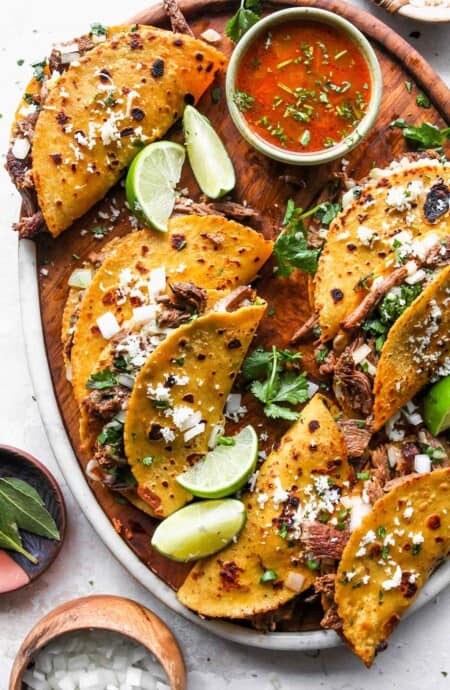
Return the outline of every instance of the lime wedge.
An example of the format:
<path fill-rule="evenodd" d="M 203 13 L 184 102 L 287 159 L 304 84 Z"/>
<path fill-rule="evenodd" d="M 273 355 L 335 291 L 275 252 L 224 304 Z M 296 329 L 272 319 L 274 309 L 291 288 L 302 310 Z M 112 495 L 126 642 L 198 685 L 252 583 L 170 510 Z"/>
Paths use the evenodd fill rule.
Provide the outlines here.
<path fill-rule="evenodd" d="M 145 223 L 160 231 L 167 232 L 167 222 L 173 210 L 176 197 L 175 188 L 180 179 L 182 167 L 185 159 L 185 151 L 183 146 L 170 141 L 159 141 L 148 145 L 136 155 L 128 171 L 126 179 L 126 194 L 128 203 L 132 212 Z"/>
<path fill-rule="evenodd" d="M 224 548 L 242 529 L 246 520 L 246 511 L 243 503 L 235 499 L 224 499 L 220 500 L 198 502 L 187 506 L 172 514 L 159 525 L 153 534 L 152 545 L 157 551 L 174 560 L 181 561 L 191 561 L 208 556 Z"/>
<path fill-rule="evenodd" d="M 213 199 L 218 199 L 233 189 L 236 183 L 236 178 L 232 162 L 221 140 L 207 118 L 192 106 L 187 106 L 184 112 L 183 123 L 186 145 L 189 161 L 197 182 L 204 194 Z"/>
<path fill-rule="evenodd" d="M 446 376 L 431 387 L 425 396 L 424 401 L 424 421 L 430 433 L 436 436 L 450 428 L 450 376 Z"/>
<path fill-rule="evenodd" d="M 233 494 L 245 484 L 255 469 L 257 459 L 258 443 L 257 435 L 253 427 L 248 425 L 228 441 L 233 445 L 218 445 L 201 460 L 187 471 L 177 477 L 178 483 L 190 493 L 196 496 L 204 498 L 220 498 Z"/>

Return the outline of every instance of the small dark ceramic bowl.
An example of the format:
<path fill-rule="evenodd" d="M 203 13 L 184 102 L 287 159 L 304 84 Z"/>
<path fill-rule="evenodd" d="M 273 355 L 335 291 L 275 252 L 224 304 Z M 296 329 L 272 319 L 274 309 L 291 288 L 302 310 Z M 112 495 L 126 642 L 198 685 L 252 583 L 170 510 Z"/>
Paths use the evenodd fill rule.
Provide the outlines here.
<path fill-rule="evenodd" d="M 37 459 L 25 452 L 13 447 L 0 445 L 0 477 L 13 477 L 29 483 L 38 493 L 44 502 L 46 508 L 54 519 L 60 533 L 60 541 L 52 540 L 21 530 L 23 545 L 38 561 L 35 565 L 22 555 L 14 551 L 0 549 L 0 593 L 11 592 L 28 585 L 46 571 L 56 558 L 61 549 L 65 534 L 66 522 L 66 511 L 63 495 L 54 477 Z"/>

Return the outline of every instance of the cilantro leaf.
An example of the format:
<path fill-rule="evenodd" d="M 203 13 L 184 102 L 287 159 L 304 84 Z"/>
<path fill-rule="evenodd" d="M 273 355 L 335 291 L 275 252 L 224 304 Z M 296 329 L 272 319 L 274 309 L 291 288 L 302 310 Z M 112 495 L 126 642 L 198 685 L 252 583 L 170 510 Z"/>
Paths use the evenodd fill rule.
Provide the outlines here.
<path fill-rule="evenodd" d="M 320 205 L 318 209 L 314 215 L 320 222 L 322 226 L 328 227 L 341 211 L 341 207 L 339 203 L 334 203 L 326 201 Z"/>
<path fill-rule="evenodd" d="M 417 96 L 416 99 L 416 104 L 420 107 L 426 108 L 430 108 L 431 104 L 431 103 L 428 97 L 424 94 L 420 92 Z"/>
<path fill-rule="evenodd" d="M 395 322 L 400 316 L 413 302 L 422 291 L 422 286 L 419 284 L 410 285 L 402 284 L 396 292 L 387 294 L 377 308 L 377 312 L 378 318 L 371 319 L 365 322 L 362 327 L 365 332 L 370 336 L 375 338 L 375 346 L 377 351 L 381 350 L 390 329 Z"/>
<path fill-rule="evenodd" d="M 277 275 L 283 277 L 289 277 L 295 268 L 297 268 L 311 274 L 316 272 L 321 249 L 309 249 L 305 235 L 301 230 L 293 229 L 294 230 L 283 231 L 276 240 L 274 247 L 274 254 L 277 264 Z"/>
<path fill-rule="evenodd" d="M 305 372 L 299 375 L 294 372 L 287 372 L 279 377 L 279 385 L 278 389 L 271 399 L 272 402 L 286 402 L 292 405 L 303 403 L 308 400 L 308 384 Z"/>
<path fill-rule="evenodd" d="M 275 355 L 279 361 L 277 366 L 278 370 L 282 368 L 281 361 L 294 363 L 302 357 L 301 353 L 288 350 L 279 350 L 275 348 L 271 351 L 265 351 L 261 348 L 257 348 L 252 354 L 248 356 L 244 362 L 242 371 L 244 376 L 247 380 L 251 380 L 256 379 L 268 374 L 271 369 L 271 364 Z"/>
<path fill-rule="evenodd" d="M 297 421 L 299 414 L 287 407 L 282 406 L 274 403 L 270 403 L 264 407 L 264 412 L 267 417 L 274 419 L 283 419 L 289 421 Z"/>
<path fill-rule="evenodd" d="M 408 125 L 402 128 L 404 137 L 410 141 L 416 142 L 420 145 L 418 150 L 433 148 L 440 148 L 445 141 L 446 138 L 450 140 L 450 126 L 441 130 L 436 126 L 427 122 L 423 122 L 421 125 L 417 126 Z"/>
<path fill-rule="evenodd" d="M 97 36 L 106 36 L 108 32 L 108 27 L 102 25 L 101 23 L 95 22 L 90 25 L 90 35 Z"/>
<path fill-rule="evenodd" d="M 225 30 L 226 35 L 234 42 L 237 43 L 250 28 L 259 21 L 262 10 L 262 3 L 258 0 L 241 0 L 240 6 L 234 16 L 230 19 L 226 25 Z"/>
<path fill-rule="evenodd" d="M 117 384 L 118 382 L 117 376 L 109 369 L 105 369 L 98 372 L 91 374 L 86 384 L 86 388 L 92 390 L 101 390 L 110 388 Z"/>
<path fill-rule="evenodd" d="M 32 64 L 33 70 L 33 75 L 35 80 L 39 82 L 43 82 L 45 78 L 45 69 L 47 65 L 47 60 L 45 57 L 42 61 L 35 63 Z"/>
<path fill-rule="evenodd" d="M 299 359 L 299 353 L 293 353 L 288 350 L 283 351 L 273 347 L 271 352 L 266 352 L 260 349 L 254 352 L 244 363 L 244 374 L 248 378 L 252 375 L 261 376 L 266 375 L 265 380 L 254 379 L 250 386 L 251 393 L 264 405 L 264 413 L 271 418 L 280 418 L 292 421 L 298 419 L 298 413 L 290 408 L 280 404 L 296 405 L 305 402 L 308 398 L 308 384 L 306 373 L 299 374 L 293 370 L 285 370 L 286 363 L 292 364 Z"/>

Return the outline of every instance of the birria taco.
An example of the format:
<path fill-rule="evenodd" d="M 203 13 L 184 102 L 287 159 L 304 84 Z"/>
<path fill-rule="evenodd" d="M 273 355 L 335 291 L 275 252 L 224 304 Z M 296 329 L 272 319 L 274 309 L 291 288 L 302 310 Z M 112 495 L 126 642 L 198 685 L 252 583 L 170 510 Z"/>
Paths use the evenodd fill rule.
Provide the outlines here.
<path fill-rule="evenodd" d="M 431 249 L 425 238 L 429 234 L 439 240 L 450 236 L 449 194 L 450 176 L 450 164 L 441 164 L 438 160 L 426 159 L 412 162 L 397 163 L 387 170 L 379 171 L 379 179 L 354 187 L 350 194 L 354 197 L 331 224 L 315 278 L 314 307 L 317 313 L 323 342 L 333 339 L 342 327 L 351 328 L 352 321 L 346 323 L 346 319 L 356 310 L 367 294 L 377 277 L 385 280 L 383 288 L 397 286 L 402 280 L 402 268 L 407 276 L 427 265 Z M 382 284 L 378 281 L 378 292 Z"/>
<path fill-rule="evenodd" d="M 160 138 L 182 114 L 186 103 L 196 103 L 225 63 L 225 57 L 213 47 L 191 36 L 178 34 L 148 26 L 122 26 L 108 34 L 106 28 L 98 35 L 85 36 L 75 41 L 70 53 L 64 45 L 52 53 L 49 66 L 46 61 L 35 68 L 36 78 L 26 94 L 12 131 L 12 144 L 8 155 L 7 166 L 14 182 L 26 200 L 25 217 L 17 227 L 22 236 L 32 236 L 45 224 L 53 236 L 57 236 L 98 202 L 120 178 L 140 147 Z"/>
<path fill-rule="evenodd" d="M 323 398 L 317 394 L 303 410 L 298 421 L 291 427 L 260 468 L 253 491 L 243 498 L 247 511 L 247 522 L 237 541 L 219 553 L 196 564 L 179 590 L 178 597 L 183 604 L 203 616 L 241 619 L 275 610 L 307 589 L 315 580 L 320 562 L 310 559 L 311 542 L 315 541 L 314 530 L 317 523 L 321 529 L 328 558 L 339 558 L 348 535 L 332 525 L 323 524 L 337 515 L 342 510 L 341 497 L 346 491 L 353 473 L 347 461 L 347 451 L 343 437 Z"/>
<path fill-rule="evenodd" d="M 175 330 L 149 357 L 136 378 L 125 419 L 124 436 L 125 454 L 138 485 L 137 490 L 138 496 L 149 504 L 154 517 L 165 518 L 192 498 L 176 481 L 176 477 L 207 452 L 212 434 L 219 423 L 223 422 L 223 410 L 231 387 L 266 308 L 266 303 L 258 299 L 247 306 L 238 307 L 235 311 L 227 311 L 222 301 L 209 313 Z"/>
<path fill-rule="evenodd" d="M 168 284 L 190 282 L 204 289 L 229 290 L 237 286 L 249 283 L 271 254 L 273 244 L 251 229 L 218 216 L 184 216 L 170 220 L 168 233 L 160 233 L 147 229 L 132 233 L 123 238 L 103 262 L 93 278 L 82 299 L 75 327 L 71 352 L 72 380 L 75 397 L 79 403 L 86 394 L 86 382 L 94 369 L 107 342 L 119 332 L 124 324 L 133 318 L 142 319 L 155 300 L 169 299 L 170 289 Z"/>
<path fill-rule="evenodd" d="M 341 634 L 352 649 L 367 666 L 371 665 L 377 652 L 386 646 L 386 641 L 437 565 L 448 556 L 450 548 L 450 513 L 448 509 L 448 499 L 450 491 L 450 467 L 427 474 L 409 476 L 373 505 L 373 509 L 352 534 L 343 552 L 336 577 L 335 596 L 337 611 L 342 623 Z"/>

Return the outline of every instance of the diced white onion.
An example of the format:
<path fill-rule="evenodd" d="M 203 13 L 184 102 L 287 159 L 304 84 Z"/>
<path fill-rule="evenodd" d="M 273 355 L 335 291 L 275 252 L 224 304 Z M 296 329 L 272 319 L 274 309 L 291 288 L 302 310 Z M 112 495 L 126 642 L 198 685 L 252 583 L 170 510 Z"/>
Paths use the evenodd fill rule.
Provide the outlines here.
<path fill-rule="evenodd" d="M 360 347 L 355 350 L 352 354 L 352 358 L 355 364 L 356 365 L 360 364 L 371 352 L 371 350 L 370 346 L 366 344 L 362 344 Z"/>
<path fill-rule="evenodd" d="M 136 324 L 143 324 L 155 319 L 156 315 L 156 309 L 154 305 L 148 305 L 137 307 L 133 309 L 133 319 Z"/>
<path fill-rule="evenodd" d="M 28 139 L 24 138 L 16 137 L 13 143 L 12 151 L 13 156 L 18 159 L 22 160 L 26 158 L 31 148 L 30 143 Z"/>
<path fill-rule="evenodd" d="M 90 459 L 86 466 L 85 470 L 86 474 L 91 480 L 95 481 L 99 481 L 101 478 L 101 473 L 100 468 L 98 462 L 94 459 Z"/>
<path fill-rule="evenodd" d="M 122 385 L 128 388 L 132 389 L 134 385 L 134 379 L 130 375 L 124 374 L 120 374 L 118 377 L 118 382 Z"/>
<path fill-rule="evenodd" d="M 61 63 L 64 64 L 68 64 L 74 61 L 75 60 L 79 60 L 81 56 L 79 52 L 70 52 L 62 54 L 61 55 Z"/>
<path fill-rule="evenodd" d="M 369 360 L 365 359 L 360 363 L 364 365 L 366 370 L 369 375 L 374 377 L 376 374 L 376 368 Z"/>
<path fill-rule="evenodd" d="M 111 339 L 115 335 L 120 331 L 120 327 L 115 316 L 112 312 L 106 312 L 97 319 L 97 324 L 102 336 L 107 340 Z"/>
<path fill-rule="evenodd" d="M 299 593 L 301 592 L 304 584 L 305 578 L 303 574 L 293 571 L 288 571 L 287 575 L 285 579 L 285 586 L 292 591 Z"/>
<path fill-rule="evenodd" d="M 115 415 L 114 420 L 123 424 L 125 423 L 126 414 L 126 410 L 122 409 L 124 410 L 121 410 Z"/>
<path fill-rule="evenodd" d="M 165 267 L 162 267 L 151 270 L 150 274 L 150 278 L 148 286 L 148 292 L 151 297 L 155 297 L 165 290 L 166 284 L 166 278 Z"/>
<path fill-rule="evenodd" d="M 399 459 L 401 459 L 402 454 L 400 449 L 394 446 L 388 446 L 387 453 L 388 456 L 388 460 L 390 467 L 396 467 L 398 463 Z"/>
<path fill-rule="evenodd" d="M 395 428 L 396 423 L 400 420 L 400 412 L 398 411 L 386 422 L 385 427 L 386 434 L 391 441 L 400 441 L 404 439 L 405 434 L 404 430 Z"/>
<path fill-rule="evenodd" d="M 228 396 L 226 403 L 226 414 L 231 414 L 238 411 L 241 406 L 242 394 L 233 393 Z"/>
<path fill-rule="evenodd" d="M 429 456 L 425 454 L 416 454 L 414 458 L 414 469 L 416 473 L 423 474 L 431 472 L 431 460 Z"/>
<path fill-rule="evenodd" d="M 307 381 L 307 393 L 309 398 L 312 398 L 315 393 L 319 390 L 319 386 L 315 383 L 311 381 Z"/>
<path fill-rule="evenodd" d="M 66 380 L 70 382 L 72 381 L 73 372 L 71 363 L 68 363 L 66 367 Z"/>
<path fill-rule="evenodd" d="M 364 502 L 360 496 L 350 496 L 351 504 L 351 510 L 349 528 L 350 532 L 352 532 L 359 527 L 363 519 L 367 514 L 371 512 L 372 508 L 370 504 Z"/>
<path fill-rule="evenodd" d="M 202 422 L 197 424 L 184 433 L 184 442 L 187 443 L 195 437 L 205 432 L 205 423 Z"/>
<path fill-rule="evenodd" d="M 218 438 L 223 435 L 225 430 L 223 425 L 219 424 L 215 424 L 217 425 L 214 425 L 209 438 L 208 443 L 208 447 L 210 450 L 216 447 Z"/>
<path fill-rule="evenodd" d="M 419 269 L 414 273 L 410 275 L 409 275 L 405 278 L 405 282 L 411 285 L 416 284 L 425 280 L 426 276 L 426 274 L 424 269 Z"/>
<path fill-rule="evenodd" d="M 71 274 L 68 281 L 69 286 L 75 288 L 86 289 L 92 281 L 93 273 L 92 269 L 86 268 L 76 268 Z"/>
<path fill-rule="evenodd" d="M 408 261 L 405 265 L 406 271 L 407 269 L 408 276 L 411 276 L 417 272 L 418 268 L 416 262 L 411 260 L 412 261 Z"/>
<path fill-rule="evenodd" d="M 211 44 L 216 44 L 220 42 L 222 38 L 221 34 L 211 28 L 205 30 L 200 36 L 200 38 Z"/>

